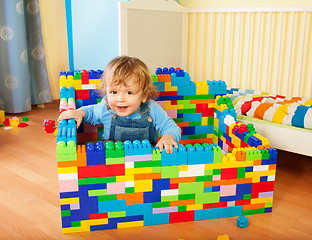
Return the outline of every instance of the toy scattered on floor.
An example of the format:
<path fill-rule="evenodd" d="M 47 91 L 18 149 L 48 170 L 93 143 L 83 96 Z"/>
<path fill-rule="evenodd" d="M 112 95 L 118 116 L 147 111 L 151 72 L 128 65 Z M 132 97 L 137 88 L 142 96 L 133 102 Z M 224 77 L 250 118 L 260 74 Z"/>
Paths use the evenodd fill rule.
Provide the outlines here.
<path fill-rule="evenodd" d="M 48 133 L 54 133 L 55 129 L 55 121 L 53 120 L 49 120 L 45 119 L 44 122 L 44 131 L 46 131 Z"/>
<path fill-rule="evenodd" d="M 67 233 L 133 227 L 221 218 L 271 212 L 275 179 L 277 154 L 275 149 L 271 148 L 267 139 L 257 133 L 252 125 L 247 126 L 236 121 L 236 116 L 229 99 L 223 96 L 226 89 L 224 82 L 220 81 L 190 83 L 188 74 L 173 69 L 174 74 L 154 77 L 161 91 L 160 96 L 166 111 L 171 111 L 173 118 L 183 127 L 184 145 L 180 144 L 178 149 L 175 148 L 174 153 L 168 154 L 152 147 L 148 141 L 130 141 L 105 144 L 97 141 L 102 137 L 103 127 L 82 124 L 77 131 L 74 119 L 60 121 L 57 137 L 57 157 L 62 225 L 62 233 Z M 91 79 L 86 71 L 62 73 L 60 77 L 60 86 L 65 99 L 70 98 L 68 88 L 74 86 L 76 107 L 96 103 L 101 99 L 95 97 L 96 83 L 100 79 Z"/>
<path fill-rule="evenodd" d="M 229 239 L 228 235 L 222 235 L 218 236 L 217 240 L 229 240 Z"/>
<path fill-rule="evenodd" d="M 19 123 L 18 127 L 19 127 L 23 128 L 28 126 L 28 124 L 24 122 L 20 122 L 22 123 Z"/>
<path fill-rule="evenodd" d="M 5 114 L 4 110 L 0 110 L 0 125 L 2 125 L 5 120 Z"/>
<path fill-rule="evenodd" d="M 15 115 L 15 117 L 9 118 L 10 126 L 13 127 L 17 127 L 19 124 L 19 117 L 18 119 Z"/>
<path fill-rule="evenodd" d="M 249 221 L 249 219 L 248 218 L 244 216 L 241 216 L 237 218 L 236 221 L 236 225 L 241 228 L 245 228 L 248 227 Z"/>
<path fill-rule="evenodd" d="M 29 121 L 29 118 L 27 116 L 23 116 L 25 117 L 22 117 L 22 121 L 25 122 Z"/>

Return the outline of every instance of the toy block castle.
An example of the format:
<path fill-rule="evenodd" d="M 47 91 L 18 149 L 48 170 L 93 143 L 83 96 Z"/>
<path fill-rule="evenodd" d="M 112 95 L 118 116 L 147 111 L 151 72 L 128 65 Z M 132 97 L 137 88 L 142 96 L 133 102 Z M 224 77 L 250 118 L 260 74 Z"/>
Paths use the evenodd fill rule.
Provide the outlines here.
<path fill-rule="evenodd" d="M 222 218 L 270 212 L 272 207 L 277 155 L 276 150 L 270 147 L 267 139 L 257 133 L 252 125 L 245 125 L 236 121 L 236 115 L 230 100 L 226 95 L 226 84 L 222 81 L 210 81 L 192 82 L 187 73 L 180 69 L 158 69 L 153 76 L 154 84 L 160 89 L 160 95 L 157 101 L 181 128 L 183 133 L 182 140 L 172 154 L 161 152 L 146 140 L 142 141 L 109 142 L 105 144 L 101 141 L 104 126 L 92 126 L 84 123 L 76 132 L 74 119 L 60 121 L 57 137 L 57 157 L 62 225 L 62 233 L 68 233 L 132 227 Z M 61 72 L 60 77 L 60 89 L 61 93 L 60 112 L 86 105 L 98 103 L 102 100 L 96 93 L 100 80 L 101 71 L 91 72 L 84 70 L 80 72 Z"/>

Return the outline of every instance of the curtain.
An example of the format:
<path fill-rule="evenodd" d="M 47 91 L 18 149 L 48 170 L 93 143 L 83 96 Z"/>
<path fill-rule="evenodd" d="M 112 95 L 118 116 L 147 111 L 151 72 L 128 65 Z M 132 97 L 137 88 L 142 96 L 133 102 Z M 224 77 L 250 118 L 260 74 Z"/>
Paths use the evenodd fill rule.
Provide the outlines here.
<path fill-rule="evenodd" d="M 47 103 L 53 101 L 52 95 L 50 89 L 44 49 L 41 26 L 39 7 L 39 0 L 0 0 L 0 108 L 8 113 L 17 113 L 31 110 L 31 105 Z"/>

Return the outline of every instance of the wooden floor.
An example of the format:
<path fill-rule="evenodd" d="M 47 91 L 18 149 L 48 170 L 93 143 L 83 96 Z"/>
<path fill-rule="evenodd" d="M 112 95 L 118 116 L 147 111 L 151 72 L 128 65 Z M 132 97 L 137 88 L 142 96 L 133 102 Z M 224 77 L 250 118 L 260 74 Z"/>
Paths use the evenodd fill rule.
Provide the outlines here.
<path fill-rule="evenodd" d="M 228 235 L 230 240 L 241 239 L 312 239 L 312 158 L 280 151 L 278 153 L 278 160 L 273 209 L 272 213 L 261 214 L 248 216 L 250 224 L 248 228 L 242 230 L 236 226 L 236 218 L 231 218 L 153 226 L 116 230 L 110 230 L 86 233 L 62 235 L 61 230 L 61 221 L 59 205 L 58 184 L 56 157 L 56 146 L 53 134 L 44 133 L 42 126 L 44 119 L 56 120 L 58 113 L 58 103 L 46 104 L 44 108 L 34 107 L 32 112 L 15 115 L 19 117 L 29 116 L 29 126 L 25 128 L 16 128 L 8 130 L 0 127 L 0 235 L 0 239 L 128 239 L 170 239 L 174 240 L 181 239 L 187 240 L 196 239 L 216 239 L 220 235 Z"/>

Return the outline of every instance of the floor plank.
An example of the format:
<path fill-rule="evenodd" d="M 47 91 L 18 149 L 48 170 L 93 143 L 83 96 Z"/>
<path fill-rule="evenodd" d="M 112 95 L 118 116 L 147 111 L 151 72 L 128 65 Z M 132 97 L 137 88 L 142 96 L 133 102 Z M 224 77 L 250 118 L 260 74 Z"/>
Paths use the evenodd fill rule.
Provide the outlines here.
<path fill-rule="evenodd" d="M 47 105 L 43 108 L 34 107 L 31 112 L 15 115 L 20 118 L 25 115 L 29 117 L 28 127 L 5 130 L 0 127 L 0 209 L 0 239 L 105 239 L 109 240 L 122 239 L 183 239 L 187 240 L 196 239 L 216 239 L 220 235 L 228 234 L 231 240 L 240 239 L 312 239 L 312 223 L 311 219 L 312 211 L 312 193 L 311 189 L 312 183 L 312 158 L 283 151 L 278 151 L 278 159 L 273 208 L 273 213 L 260 214 L 248 216 L 250 223 L 248 228 L 242 230 L 235 225 L 236 219 L 232 218 L 152 226 L 128 229 L 100 231 L 96 232 L 63 235 L 61 231 L 61 221 L 59 205 L 58 184 L 56 157 L 56 145 L 54 135 L 43 132 L 43 119 L 56 120 L 58 113 L 58 101 Z M 6 116 L 16 116 L 7 114 Z"/>

